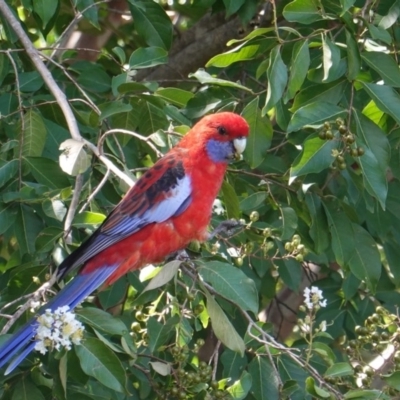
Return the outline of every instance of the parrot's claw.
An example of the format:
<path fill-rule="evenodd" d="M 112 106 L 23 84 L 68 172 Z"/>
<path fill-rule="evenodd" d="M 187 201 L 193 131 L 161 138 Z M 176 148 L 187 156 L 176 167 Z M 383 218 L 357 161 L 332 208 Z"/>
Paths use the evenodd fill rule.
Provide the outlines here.
<path fill-rule="evenodd" d="M 209 240 L 213 239 L 216 235 L 223 233 L 227 234 L 229 236 L 233 235 L 238 228 L 243 227 L 243 225 L 239 220 L 231 219 L 223 222 L 218 225 L 209 235 Z"/>

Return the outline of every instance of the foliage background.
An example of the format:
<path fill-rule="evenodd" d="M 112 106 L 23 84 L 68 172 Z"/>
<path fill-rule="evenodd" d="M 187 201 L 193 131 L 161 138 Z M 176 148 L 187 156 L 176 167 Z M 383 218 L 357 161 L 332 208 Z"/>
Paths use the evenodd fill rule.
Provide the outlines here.
<path fill-rule="evenodd" d="M 215 213 L 212 226 L 227 218 L 243 218 L 246 226 L 232 237 L 219 237 L 211 243 L 191 245 L 192 262 L 171 261 L 146 289 L 158 266 L 131 273 L 83 304 L 76 312 L 86 326 L 86 340 L 72 351 L 30 356 L 13 374 L 0 377 L 2 399 L 203 399 L 394 398 L 400 388 L 396 306 L 400 301 L 399 199 L 400 77 L 398 57 L 400 1 L 319 0 L 269 1 L 250 0 L 136 1 L 52 0 L 0 0 L 1 18 L 0 68 L 0 255 L 0 299 L 3 333 L 10 332 L 32 315 L 30 298 L 41 301 L 59 288 L 42 289 L 55 267 L 95 229 L 135 179 L 178 140 L 199 117 L 211 112 L 230 110 L 243 114 L 252 128 L 244 159 L 231 166 L 219 197 L 224 214 Z M 304 311 L 302 291 L 312 282 L 322 290 L 328 307 Z M 7 4 L 36 48 L 25 50 L 3 11 Z M 45 82 L 31 60 L 39 54 L 56 82 Z M 54 93 L 54 85 L 60 88 L 73 112 L 68 116 Z M 385 352 L 385 361 L 378 366 L 371 361 Z M 328 323 L 326 332 L 319 328 L 322 321 Z"/>

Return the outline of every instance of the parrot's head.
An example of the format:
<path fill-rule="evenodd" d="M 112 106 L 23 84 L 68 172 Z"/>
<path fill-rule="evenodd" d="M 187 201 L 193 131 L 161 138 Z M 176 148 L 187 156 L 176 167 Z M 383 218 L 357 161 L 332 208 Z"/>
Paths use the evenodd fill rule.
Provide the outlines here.
<path fill-rule="evenodd" d="M 227 163 L 239 157 L 245 149 L 246 145 L 246 140 L 249 133 L 249 126 L 245 119 L 237 114 L 230 112 L 222 112 L 207 116 L 202 119 L 196 124 L 192 130 L 196 131 L 198 136 L 197 139 L 201 141 L 205 147 L 208 157 L 215 162 L 222 162 Z"/>

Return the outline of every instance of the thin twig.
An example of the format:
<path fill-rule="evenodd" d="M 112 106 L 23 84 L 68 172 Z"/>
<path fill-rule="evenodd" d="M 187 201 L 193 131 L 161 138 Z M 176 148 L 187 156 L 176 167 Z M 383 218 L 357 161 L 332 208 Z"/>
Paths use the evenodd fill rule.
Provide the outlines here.
<path fill-rule="evenodd" d="M 79 199 L 80 195 L 83 185 L 83 174 L 77 174 L 75 181 L 75 185 L 70 205 L 65 219 L 64 226 L 64 238 L 66 242 L 70 244 L 72 239 L 70 232 L 71 227 L 72 223 L 74 217 L 79 203 Z"/>
<path fill-rule="evenodd" d="M 89 205 L 92 200 L 97 194 L 101 189 L 107 181 L 110 174 L 110 170 L 108 168 L 102 179 L 95 189 L 89 196 L 86 201 L 83 205 L 79 211 L 79 213 L 83 212 L 85 208 Z"/>
<path fill-rule="evenodd" d="M 17 67 L 15 62 L 9 49 L 6 54 L 12 65 L 15 74 L 16 90 L 19 104 L 18 111 L 20 115 L 21 125 L 20 139 L 19 148 L 19 161 L 18 159 L 19 164 L 18 181 L 19 189 L 21 189 L 22 181 L 22 155 L 24 139 L 25 129 L 25 122 L 23 110 L 22 99 L 20 89 L 19 76 Z"/>
<path fill-rule="evenodd" d="M 5 325 L 1 331 L 1 334 L 5 334 L 17 320 L 27 309 L 31 307 L 31 302 L 36 301 L 41 297 L 49 290 L 56 281 L 57 275 L 55 272 L 51 277 L 49 281 L 45 282 L 41 287 L 31 294 L 29 300 L 21 306 Z"/>
<path fill-rule="evenodd" d="M 129 130 L 116 128 L 117 129 L 111 129 L 105 132 L 100 138 L 98 142 L 98 147 L 102 153 L 104 139 L 109 135 L 113 135 L 119 133 L 125 134 L 128 135 L 135 137 L 144 142 L 160 157 L 163 155 L 150 141 L 151 140 L 150 138 Z"/>
<path fill-rule="evenodd" d="M 0 11 L 18 37 L 22 44 L 25 48 L 28 55 L 51 92 L 54 96 L 59 104 L 65 117 L 71 136 L 75 139 L 80 141 L 82 140 L 75 117 L 64 93 L 59 87 L 50 72 L 45 65 L 40 57 L 38 52 L 35 48 L 19 22 L 11 11 L 5 0 L 0 0 Z"/>

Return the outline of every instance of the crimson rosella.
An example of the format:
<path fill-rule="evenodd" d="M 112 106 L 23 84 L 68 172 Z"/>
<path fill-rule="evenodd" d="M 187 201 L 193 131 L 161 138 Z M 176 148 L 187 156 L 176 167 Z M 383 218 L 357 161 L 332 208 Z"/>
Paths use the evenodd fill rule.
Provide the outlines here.
<path fill-rule="evenodd" d="M 222 112 L 204 117 L 186 134 L 180 142 L 150 168 L 135 184 L 92 236 L 62 262 L 58 270 L 59 279 L 76 268 L 80 267 L 78 274 L 53 298 L 39 310 L 38 314 L 43 314 L 46 309 L 56 310 L 60 307 L 67 306 L 72 309 L 103 283 L 111 284 L 128 271 L 136 270 L 145 265 L 162 261 L 168 255 L 186 247 L 192 240 L 205 241 L 209 235 L 207 229 L 211 216 L 213 203 L 220 189 L 228 163 L 237 155 L 244 151 L 249 130 L 247 122 L 239 115 L 229 112 Z M 35 337 L 38 324 L 34 317 L 0 347 L 0 368 L 12 360 L 6 372 L 10 372 L 35 348 Z"/>

